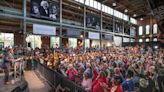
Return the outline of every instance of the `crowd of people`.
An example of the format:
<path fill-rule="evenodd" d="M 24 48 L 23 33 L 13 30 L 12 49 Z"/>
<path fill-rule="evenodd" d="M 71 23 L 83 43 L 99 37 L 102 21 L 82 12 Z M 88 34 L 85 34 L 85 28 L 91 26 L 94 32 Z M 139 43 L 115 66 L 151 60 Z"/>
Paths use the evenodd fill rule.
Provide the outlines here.
<path fill-rule="evenodd" d="M 55 70 L 56 70 L 64 76 L 82 87 L 88 92 L 137 92 L 135 91 L 142 92 L 163 92 L 162 88 L 164 81 L 164 50 L 162 49 L 153 49 L 149 47 L 145 49 L 143 46 L 137 46 L 133 47 L 120 47 L 98 48 L 87 48 L 85 52 L 81 49 L 72 49 L 74 48 L 66 49 L 56 49 L 55 51 L 54 58 L 52 50 L 45 50 L 45 55 L 41 54 L 43 55 L 37 56 L 37 60 L 51 68 L 54 68 L 51 66 L 55 65 Z M 35 53 L 39 53 L 39 50 L 35 52 Z"/>
<path fill-rule="evenodd" d="M 88 48 L 84 51 L 81 49 L 75 49 L 71 48 L 67 49 L 60 48 L 52 49 L 41 49 L 37 48 L 34 50 L 30 48 L 26 48 L 27 55 L 26 53 L 27 68 L 30 68 L 32 64 L 30 63 L 33 59 L 36 61 L 38 61 L 43 64 L 47 65 L 47 67 L 54 69 L 70 80 L 81 86 L 83 88 L 88 92 L 163 92 L 164 76 L 164 49 L 153 49 L 149 47 L 147 48 L 142 47 L 144 46 L 136 46 L 134 47 L 118 47 L 96 48 Z M 19 50 L 19 48 L 18 48 L 14 50 L 16 52 L 23 53 L 23 50 Z"/>

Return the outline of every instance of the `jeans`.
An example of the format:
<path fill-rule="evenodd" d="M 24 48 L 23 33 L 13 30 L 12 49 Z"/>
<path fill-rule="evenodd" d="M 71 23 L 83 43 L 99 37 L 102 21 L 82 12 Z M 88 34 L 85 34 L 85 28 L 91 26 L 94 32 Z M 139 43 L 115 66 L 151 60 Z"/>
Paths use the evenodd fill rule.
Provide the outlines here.
<path fill-rule="evenodd" d="M 10 63 L 9 62 L 5 62 L 4 65 L 4 71 L 5 75 L 4 82 L 8 82 L 9 81 L 9 77 L 10 67 Z"/>

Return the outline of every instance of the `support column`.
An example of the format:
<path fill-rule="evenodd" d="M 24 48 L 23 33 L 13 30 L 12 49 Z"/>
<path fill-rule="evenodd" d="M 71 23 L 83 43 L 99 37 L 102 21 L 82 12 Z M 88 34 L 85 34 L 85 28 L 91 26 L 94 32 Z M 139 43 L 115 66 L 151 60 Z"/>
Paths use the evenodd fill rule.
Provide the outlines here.
<path fill-rule="evenodd" d="M 59 46 L 63 45 L 62 44 L 62 0 L 60 0 L 60 31 L 59 29 L 60 33 L 59 35 L 60 41 Z"/>
<path fill-rule="evenodd" d="M 102 46 L 102 29 L 103 31 L 102 22 L 102 2 L 101 5 L 101 16 L 100 14 L 101 20 L 100 19 L 101 23 L 99 24 L 101 24 L 100 31 L 100 49 Z"/>
<path fill-rule="evenodd" d="M 112 20 L 113 32 L 112 30 L 113 34 L 113 42 L 115 43 L 114 39 L 115 33 L 114 35 L 115 31 L 115 24 L 114 11 L 114 7 L 116 6 L 113 6 L 113 11 Z"/>
<path fill-rule="evenodd" d="M 84 20 L 83 18 L 84 22 L 84 29 L 83 42 L 83 47 L 84 53 L 86 49 L 85 46 L 86 33 L 86 5 L 85 4 L 86 0 L 84 0 Z"/>
<path fill-rule="evenodd" d="M 26 31 L 26 7 L 27 3 L 26 5 L 26 0 L 23 0 L 23 44 L 26 48 L 27 44 L 26 41 L 26 34 L 27 36 Z"/>

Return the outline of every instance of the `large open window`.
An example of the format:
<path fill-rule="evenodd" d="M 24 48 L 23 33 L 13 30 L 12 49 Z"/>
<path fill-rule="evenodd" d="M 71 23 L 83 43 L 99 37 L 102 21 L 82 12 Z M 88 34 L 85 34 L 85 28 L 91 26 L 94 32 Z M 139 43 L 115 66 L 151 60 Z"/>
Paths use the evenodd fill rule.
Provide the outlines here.
<path fill-rule="evenodd" d="M 143 27 L 141 26 L 139 26 L 139 35 L 143 35 Z"/>
<path fill-rule="evenodd" d="M 51 37 L 50 40 L 50 47 L 57 48 L 55 47 L 59 47 L 60 42 L 60 38 L 58 37 Z"/>
<path fill-rule="evenodd" d="M 3 46 L 6 47 L 10 46 L 10 47 L 14 46 L 14 34 L 10 33 L 0 33 L 0 44 L 1 42 Z"/>
<path fill-rule="evenodd" d="M 42 44 L 41 40 L 41 36 L 37 35 L 30 35 L 26 37 L 26 42 L 28 43 L 28 47 L 37 48 L 41 48 L 41 44 Z"/>
<path fill-rule="evenodd" d="M 153 34 L 157 34 L 157 24 L 154 24 L 153 27 Z"/>
<path fill-rule="evenodd" d="M 146 25 L 146 34 L 150 34 L 150 25 Z"/>
<path fill-rule="evenodd" d="M 77 46 L 77 39 L 75 38 L 69 38 L 69 47 L 71 47 L 76 48 Z"/>

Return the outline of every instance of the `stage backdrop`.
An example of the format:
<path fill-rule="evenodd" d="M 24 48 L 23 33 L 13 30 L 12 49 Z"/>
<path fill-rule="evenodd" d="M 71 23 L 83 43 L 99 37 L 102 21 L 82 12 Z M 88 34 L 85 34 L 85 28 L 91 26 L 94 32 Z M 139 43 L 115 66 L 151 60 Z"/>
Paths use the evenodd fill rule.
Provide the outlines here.
<path fill-rule="evenodd" d="M 59 3 L 53 1 L 47 0 L 31 0 L 30 7 L 30 13 L 31 17 L 35 17 L 36 18 L 50 20 L 55 21 L 59 21 L 60 15 Z"/>

